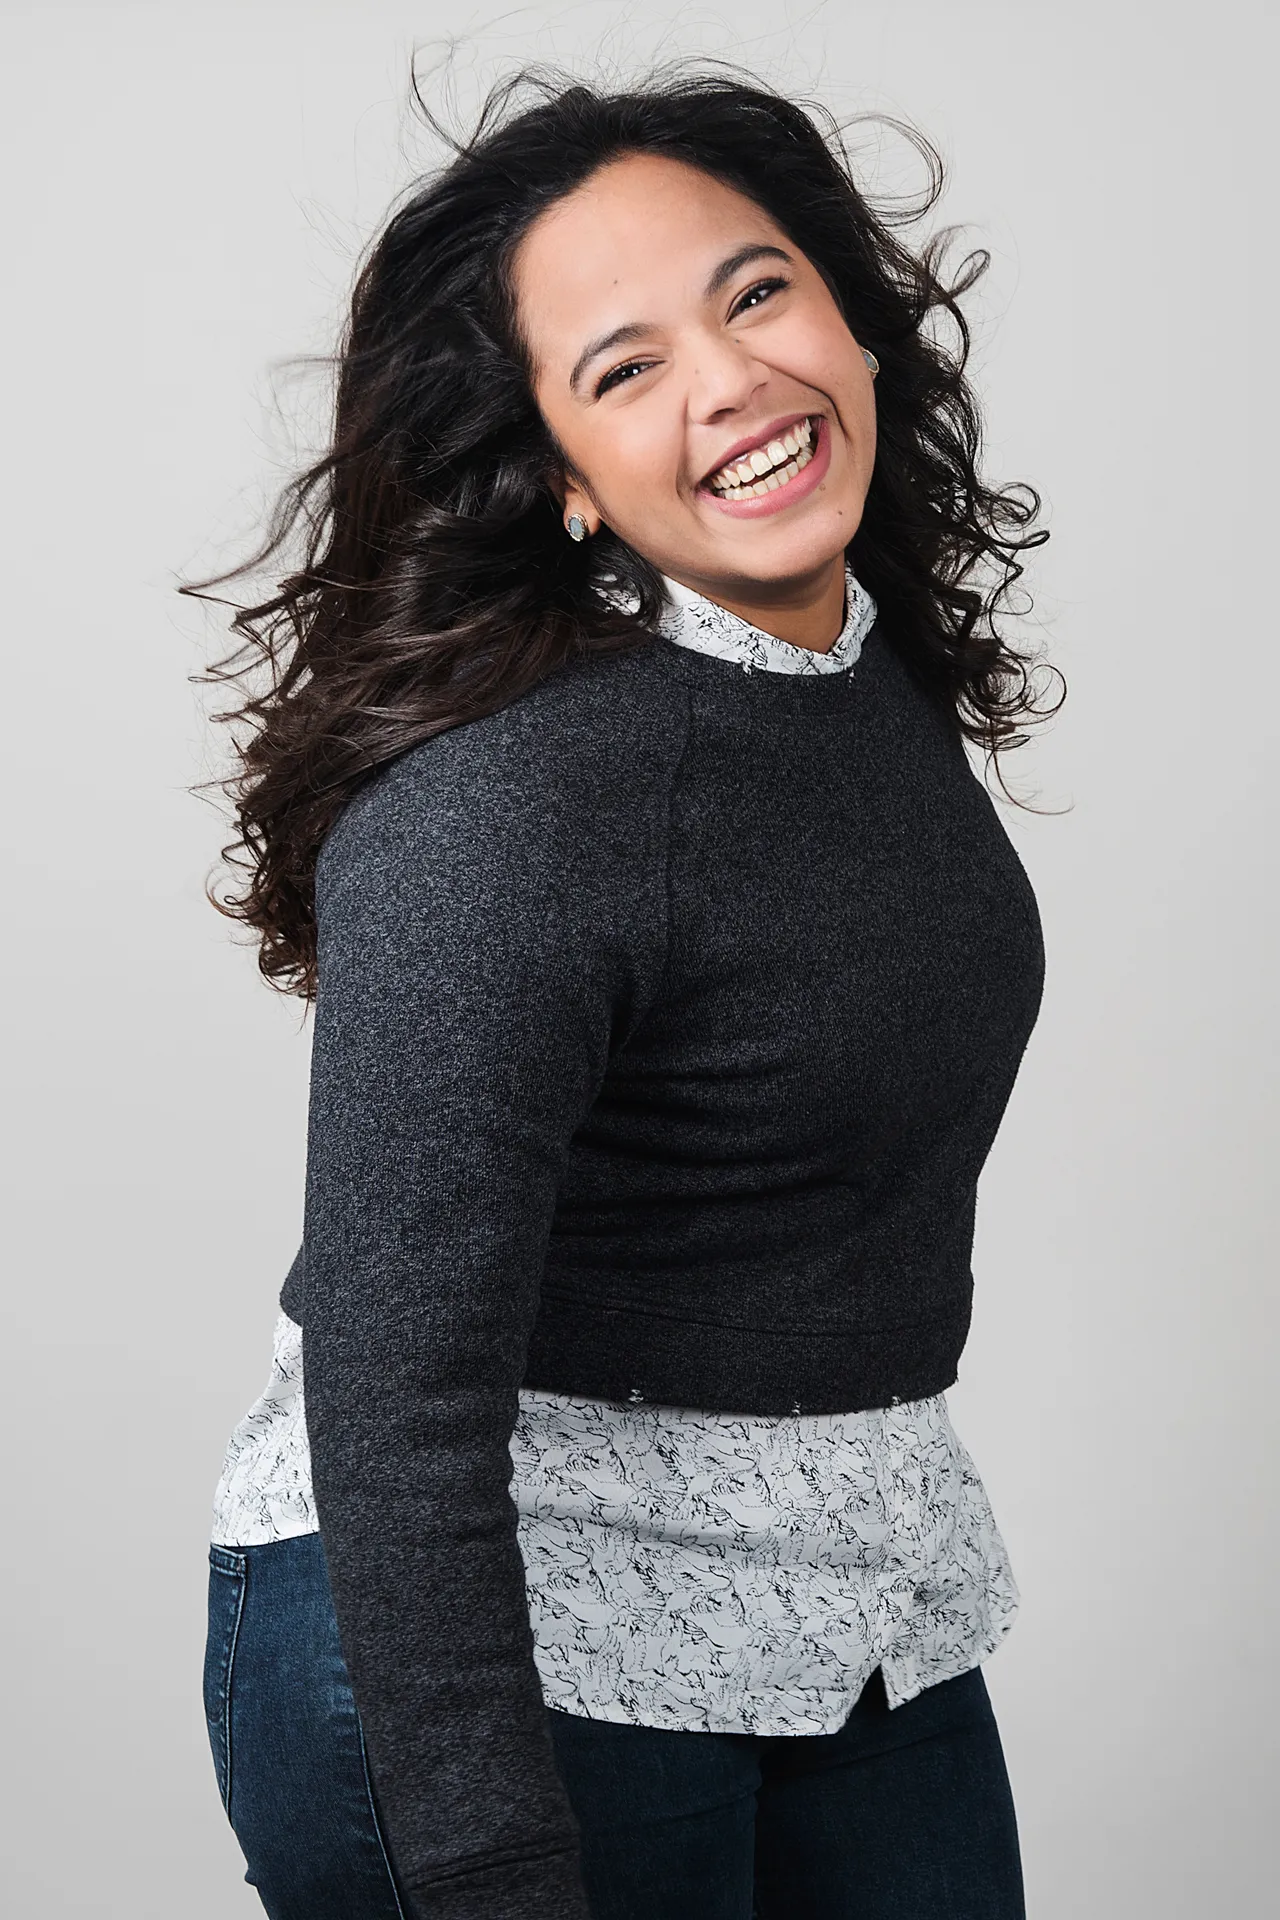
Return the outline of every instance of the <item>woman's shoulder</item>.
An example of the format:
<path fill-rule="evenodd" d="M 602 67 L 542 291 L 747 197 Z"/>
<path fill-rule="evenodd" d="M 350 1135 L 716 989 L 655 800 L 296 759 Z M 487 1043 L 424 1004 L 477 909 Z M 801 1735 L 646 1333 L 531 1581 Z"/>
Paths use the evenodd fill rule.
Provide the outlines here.
<path fill-rule="evenodd" d="M 518 861 L 536 847 L 541 861 L 555 848 L 567 856 L 574 845 L 598 845 L 602 835 L 635 834 L 662 811 L 679 763 L 687 722 L 687 700 L 678 685 L 650 670 L 642 647 L 583 656 L 550 673 L 513 702 L 436 734 L 385 764 L 347 804 L 325 843 L 320 866 L 353 857 L 363 866 L 380 854 L 402 852 L 411 846 L 448 847 Z"/>

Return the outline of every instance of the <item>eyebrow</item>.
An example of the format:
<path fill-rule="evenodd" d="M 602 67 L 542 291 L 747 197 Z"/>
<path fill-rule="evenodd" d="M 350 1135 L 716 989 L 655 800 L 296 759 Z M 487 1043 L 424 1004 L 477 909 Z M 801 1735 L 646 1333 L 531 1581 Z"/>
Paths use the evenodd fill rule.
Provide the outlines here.
<path fill-rule="evenodd" d="M 709 300 L 722 290 L 744 266 L 757 259 L 772 258 L 792 265 L 791 256 L 775 245 L 751 243 L 738 249 L 719 263 L 710 276 L 704 289 L 703 298 Z M 648 323 L 632 322 L 613 329 L 589 342 L 578 357 L 569 379 L 570 390 L 576 392 L 583 373 L 595 358 L 613 348 L 645 337 L 653 329 Z"/>

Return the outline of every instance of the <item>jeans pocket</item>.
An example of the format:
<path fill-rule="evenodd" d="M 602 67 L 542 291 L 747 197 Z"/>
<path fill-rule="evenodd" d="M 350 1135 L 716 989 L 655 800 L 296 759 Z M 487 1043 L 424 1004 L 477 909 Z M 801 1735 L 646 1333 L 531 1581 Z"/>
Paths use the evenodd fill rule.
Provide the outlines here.
<path fill-rule="evenodd" d="M 247 1563 L 245 1556 L 213 1544 L 209 1553 L 208 1625 L 203 1676 L 204 1707 L 219 1792 L 225 1812 L 230 1816 L 232 1777 L 231 1720 L 232 1671 L 244 1602 Z"/>

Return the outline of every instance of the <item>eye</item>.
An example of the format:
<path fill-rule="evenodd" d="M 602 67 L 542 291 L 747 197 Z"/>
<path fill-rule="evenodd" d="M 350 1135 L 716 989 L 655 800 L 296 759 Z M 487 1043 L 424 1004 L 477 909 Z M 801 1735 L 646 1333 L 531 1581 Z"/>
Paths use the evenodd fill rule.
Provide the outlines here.
<path fill-rule="evenodd" d="M 740 300 L 731 311 L 730 318 L 736 317 L 739 313 L 751 310 L 748 303 L 757 304 L 778 290 L 787 288 L 791 283 L 785 277 L 773 277 L 756 283 L 743 294 Z"/>
<path fill-rule="evenodd" d="M 596 398 L 602 395 L 626 376 L 632 374 L 635 370 L 644 371 L 655 362 L 632 361 L 612 369 L 602 376 L 595 389 Z"/>

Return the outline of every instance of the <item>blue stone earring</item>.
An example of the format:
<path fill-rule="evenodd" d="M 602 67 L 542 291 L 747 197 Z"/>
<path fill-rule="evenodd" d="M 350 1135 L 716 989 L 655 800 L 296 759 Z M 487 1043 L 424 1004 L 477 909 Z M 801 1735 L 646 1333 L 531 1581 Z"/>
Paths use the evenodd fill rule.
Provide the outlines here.
<path fill-rule="evenodd" d="M 866 348 L 862 349 L 864 360 L 869 369 L 873 380 L 880 370 L 879 362 L 874 353 Z"/>
<path fill-rule="evenodd" d="M 574 512 L 567 521 L 567 530 L 571 538 L 576 542 L 580 542 L 586 537 L 587 527 L 583 518 Z"/>

